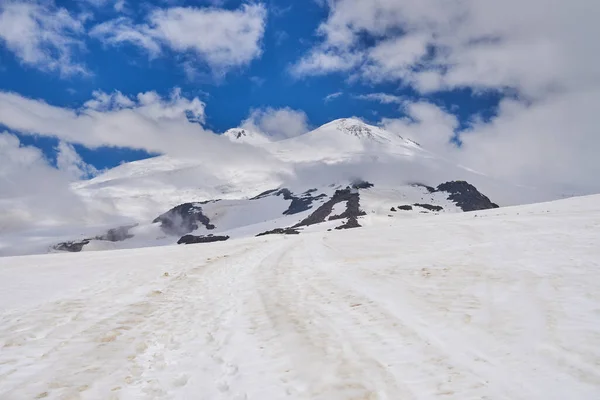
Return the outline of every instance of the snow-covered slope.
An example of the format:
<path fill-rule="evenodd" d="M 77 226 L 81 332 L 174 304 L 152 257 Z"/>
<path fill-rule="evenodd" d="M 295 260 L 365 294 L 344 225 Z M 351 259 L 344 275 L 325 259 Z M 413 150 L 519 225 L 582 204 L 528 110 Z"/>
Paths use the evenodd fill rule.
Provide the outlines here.
<path fill-rule="evenodd" d="M 297 224 L 330 199 L 338 189 L 342 189 L 356 181 L 368 181 L 376 186 L 361 193 L 362 225 L 369 225 L 371 220 L 388 217 L 393 207 L 424 202 L 451 212 L 456 208 L 446 194 L 432 193 L 426 187 L 435 187 L 447 181 L 466 180 L 499 205 L 528 203 L 544 197 L 534 191 L 491 179 L 483 175 L 450 163 L 407 139 L 356 119 L 349 118 L 333 121 L 311 132 L 289 139 L 273 142 L 260 133 L 234 128 L 217 139 L 219 151 L 225 151 L 222 157 L 192 157 L 193 149 L 189 149 L 185 157 L 161 156 L 121 165 L 91 180 L 74 183 L 72 188 L 80 210 L 76 216 L 65 222 L 44 219 L 43 210 L 28 210 L 26 217 L 33 228 L 16 232 L 0 232 L 0 255 L 15 255 L 45 252 L 60 242 L 84 240 L 104 235 L 108 229 L 136 225 L 130 232 L 135 237 L 122 243 L 91 243 L 86 249 L 125 248 L 171 244 L 177 241 L 179 237 L 168 237 L 151 222 L 158 216 L 183 203 L 204 203 L 203 211 L 216 227 L 210 234 L 223 234 L 232 238 L 255 235 L 270 230 L 287 228 Z M 285 212 L 292 204 L 294 196 L 299 197 L 313 190 L 324 196 L 307 209 L 291 213 Z M 261 192 L 285 188 L 292 192 L 293 196 L 272 196 L 250 201 Z M 422 217 L 431 210 L 420 210 L 392 214 L 393 217 Z M 302 230 L 331 229 L 340 226 L 327 222 L 316 226 L 306 227 Z M 17 211 L 21 200 L 9 200 L 7 208 Z M 0 213 L 0 226 L 16 225 L 13 220 L 4 223 Z M 19 218 L 19 212 L 9 212 L 12 219 Z M 326 219 L 337 215 L 326 210 Z M 36 224 L 36 212 L 40 213 L 40 222 Z M 209 234 L 201 230 L 193 234 Z"/>
<path fill-rule="evenodd" d="M 387 218 L 362 229 L 233 240 L 229 242 L 194 246 L 176 246 L 85 254 L 60 254 L 0 259 L 0 399 L 184 399 L 201 397 L 207 399 L 492 399 L 597 400 L 600 392 L 600 315 L 600 234 L 600 195 L 556 202 L 467 213 L 431 215 L 424 218 Z"/>

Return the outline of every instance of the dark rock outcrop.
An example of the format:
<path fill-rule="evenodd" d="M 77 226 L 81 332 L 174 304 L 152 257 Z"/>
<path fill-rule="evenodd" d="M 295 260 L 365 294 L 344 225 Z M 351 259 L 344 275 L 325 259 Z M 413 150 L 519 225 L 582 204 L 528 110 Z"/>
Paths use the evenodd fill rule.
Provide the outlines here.
<path fill-rule="evenodd" d="M 445 192 L 449 193 L 448 199 L 452 201 L 464 211 L 472 211 L 499 208 L 498 205 L 490 201 L 490 199 L 481 193 L 472 185 L 465 181 L 452 181 L 441 184 L 437 187 L 437 191 Z"/>
<path fill-rule="evenodd" d="M 397 209 L 400 210 L 409 211 L 413 210 L 413 207 L 410 205 L 400 205 L 402 206 L 398 206 Z"/>
<path fill-rule="evenodd" d="M 212 236 L 214 235 L 203 236 L 185 235 L 178 240 L 177 244 L 190 244 L 209 243 L 214 242 L 225 241 L 229 239 L 229 236 Z"/>
<path fill-rule="evenodd" d="M 390 211 L 393 212 L 397 212 L 396 208 L 395 207 L 391 207 Z"/>
<path fill-rule="evenodd" d="M 199 223 L 203 225 L 209 230 L 215 229 L 215 226 L 211 224 L 209 218 L 203 214 L 202 210 L 201 203 L 185 203 L 175 207 L 153 220 L 153 223 L 161 222 L 161 228 L 166 234 L 173 235 L 184 235 L 192 232 L 199 228 Z"/>
<path fill-rule="evenodd" d="M 371 183 L 367 181 L 357 180 L 352 183 L 351 187 L 355 189 L 367 189 L 375 186 Z"/>
<path fill-rule="evenodd" d="M 90 243 L 90 239 L 83 239 L 85 240 L 77 241 L 63 242 L 53 246 L 53 249 L 58 251 L 75 252 L 81 252 L 84 246 Z"/>
<path fill-rule="evenodd" d="M 428 210 L 438 212 L 443 210 L 443 207 L 429 204 L 425 204 L 415 203 L 414 206 L 416 206 L 427 209 Z"/>
<path fill-rule="evenodd" d="M 137 226 L 135 223 L 134 225 L 124 226 L 108 230 L 106 233 L 90 238 L 75 241 L 61 242 L 51 248 L 57 251 L 76 252 L 81 252 L 83 248 L 93 240 L 116 242 L 123 241 L 135 237 L 131 233 L 130 235 L 129 230 Z"/>
<path fill-rule="evenodd" d="M 283 196 L 284 200 L 292 200 L 287 210 L 283 212 L 283 215 L 292 215 L 306 211 L 312 208 L 312 203 L 327 196 L 323 194 L 316 196 L 311 195 L 318 190 L 316 189 L 310 189 L 303 193 L 302 196 L 297 196 L 285 187 L 280 189 L 275 189 L 266 191 L 251 199 L 252 200 L 256 200 L 271 196 Z"/>
<path fill-rule="evenodd" d="M 356 218 L 360 216 L 366 215 L 366 213 L 360 209 L 359 199 L 360 199 L 358 192 L 350 194 L 347 200 L 346 206 L 346 210 L 342 214 L 331 216 L 330 215 L 329 220 L 334 220 L 346 218 L 350 219 L 351 218 Z"/>
<path fill-rule="evenodd" d="M 292 234 L 293 235 L 299 234 L 301 233 L 297 230 L 292 228 L 279 228 L 275 229 L 257 234 L 256 237 L 264 236 L 268 235 L 277 234 L 283 234 L 288 235 Z"/>
<path fill-rule="evenodd" d="M 133 224 L 135 225 L 123 226 L 108 230 L 105 234 L 94 237 L 95 240 L 101 240 L 113 242 L 118 242 L 126 240 L 135 237 L 131 233 L 130 235 L 129 230 L 137 226 L 137 224 Z"/>
<path fill-rule="evenodd" d="M 364 211 L 360 210 L 359 203 L 359 192 L 348 187 L 345 189 L 337 190 L 331 198 L 306 218 L 295 225 L 291 228 L 296 228 L 304 226 L 308 226 L 324 222 L 331 213 L 335 204 L 346 201 L 347 203 L 346 209 L 342 214 L 329 217 L 329 220 L 334 220 L 365 215 Z"/>
<path fill-rule="evenodd" d="M 481 193 L 472 185 L 465 181 L 449 181 L 441 184 L 436 188 L 420 183 L 413 183 L 412 186 L 421 187 L 425 188 L 430 193 L 444 192 L 448 194 L 448 199 L 452 201 L 465 212 L 472 211 L 490 209 L 500 207 L 496 204 L 491 202 L 490 199 Z"/>
<path fill-rule="evenodd" d="M 358 190 L 348 187 L 345 189 L 337 190 L 331 198 L 320 206 L 311 214 L 306 218 L 291 227 L 274 229 L 266 232 L 261 233 L 255 236 L 262 236 L 272 234 L 299 234 L 298 228 L 312 225 L 324 222 L 328 220 L 348 219 L 345 223 L 335 229 L 346 229 L 360 227 L 357 218 L 367 214 L 360 209 L 359 196 Z M 342 202 L 346 202 L 346 210 L 342 213 L 338 215 L 330 216 L 335 205 Z M 313 200 L 325 197 L 323 194 L 312 198 L 313 189 L 304 193 L 304 197 L 311 197 Z M 285 196 L 285 192 L 281 193 Z"/>
<path fill-rule="evenodd" d="M 323 194 L 316 196 L 312 196 L 312 194 L 316 189 L 311 190 L 304 193 L 302 197 L 298 197 L 293 195 L 289 190 L 285 189 L 287 191 L 284 195 L 284 200 L 291 200 L 290 205 L 287 210 L 282 213 L 285 215 L 291 215 L 303 212 L 308 210 L 312 208 L 312 203 L 317 200 L 324 198 L 327 195 Z"/>
<path fill-rule="evenodd" d="M 303 212 L 308 210 L 312 208 L 312 203 L 317 200 L 324 198 L 327 195 L 323 194 L 316 196 L 311 195 L 318 190 L 316 189 L 311 189 L 303 193 L 302 197 L 295 196 L 289 189 L 284 188 L 275 193 L 276 196 L 283 195 L 284 200 L 292 200 L 287 210 L 282 213 L 285 215 L 291 215 Z"/>
<path fill-rule="evenodd" d="M 435 193 L 437 190 L 434 188 L 430 186 L 420 183 L 412 183 L 411 186 L 418 187 L 422 187 L 426 189 L 430 193 Z"/>
<path fill-rule="evenodd" d="M 257 200 L 268 196 L 278 191 L 278 189 L 272 189 L 263 192 L 256 196 L 250 199 L 251 200 Z"/>
<path fill-rule="evenodd" d="M 348 218 L 347 222 L 346 223 L 335 228 L 336 230 L 340 230 L 347 229 L 358 228 L 362 226 L 358 223 L 358 222 L 357 218 L 353 216 L 353 217 Z"/>

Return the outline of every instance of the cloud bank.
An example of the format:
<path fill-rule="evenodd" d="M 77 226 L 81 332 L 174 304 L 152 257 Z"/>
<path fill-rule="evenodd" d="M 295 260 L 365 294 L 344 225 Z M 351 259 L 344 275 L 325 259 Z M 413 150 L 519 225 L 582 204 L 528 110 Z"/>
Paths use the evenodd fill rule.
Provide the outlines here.
<path fill-rule="evenodd" d="M 54 168 L 44 156 L 39 149 L 29 146 L 23 146 L 17 137 L 7 132 L 2 132 L 0 136 L 0 203 L 0 233 L 16 231 L 34 226 L 41 226 L 60 223 L 76 222 L 86 218 L 88 211 L 83 203 L 71 190 L 69 185 L 72 177 L 73 169 L 69 167 L 65 170 Z M 64 168 L 73 164 L 65 157 L 64 148 L 61 163 Z M 77 158 L 76 153 L 70 153 L 71 162 L 73 157 Z M 79 163 L 80 169 L 83 164 Z"/>

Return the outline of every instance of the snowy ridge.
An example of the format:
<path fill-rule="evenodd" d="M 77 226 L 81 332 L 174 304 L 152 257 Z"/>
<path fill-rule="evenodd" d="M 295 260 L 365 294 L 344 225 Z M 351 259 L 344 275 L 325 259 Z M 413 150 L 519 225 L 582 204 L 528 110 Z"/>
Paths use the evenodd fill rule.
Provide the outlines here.
<path fill-rule="evenodd" d="M 598 321 L 600 269 L 600 196 L 468 213 L 457 213 L 422 219 L 389 219 L 369 227 L 341 232 L 318 232 L 296 236 L 272 236 L 197 246 L 174 246 L 101 253 L 0 258 L 0 399 L 56 398 L 183 399 L 203 394 L 206 399 L 337 399 L 368 398 L 463 399 L 467 398 L 563 400 L 569 398 L 595 400 L 600 390 Z"/>

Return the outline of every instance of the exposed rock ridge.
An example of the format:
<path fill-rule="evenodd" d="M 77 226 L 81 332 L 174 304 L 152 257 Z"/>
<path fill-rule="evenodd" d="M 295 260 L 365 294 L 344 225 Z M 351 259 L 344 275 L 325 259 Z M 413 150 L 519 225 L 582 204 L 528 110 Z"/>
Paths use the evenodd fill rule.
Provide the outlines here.
<path fill-rule="evenodd" d="M 215 229 L 215 226 L 210 223 L 210 220 L 202 211 L 201 203 L 193 202 L 195 203 L 185 203 L 175 207 L 153 220 L 153 223 L 161 222 L 161 228 L 167 235 L 184 235 L 192 232 L 199 228 L 199 223 L 203 225 L 209 230 Z"/>

